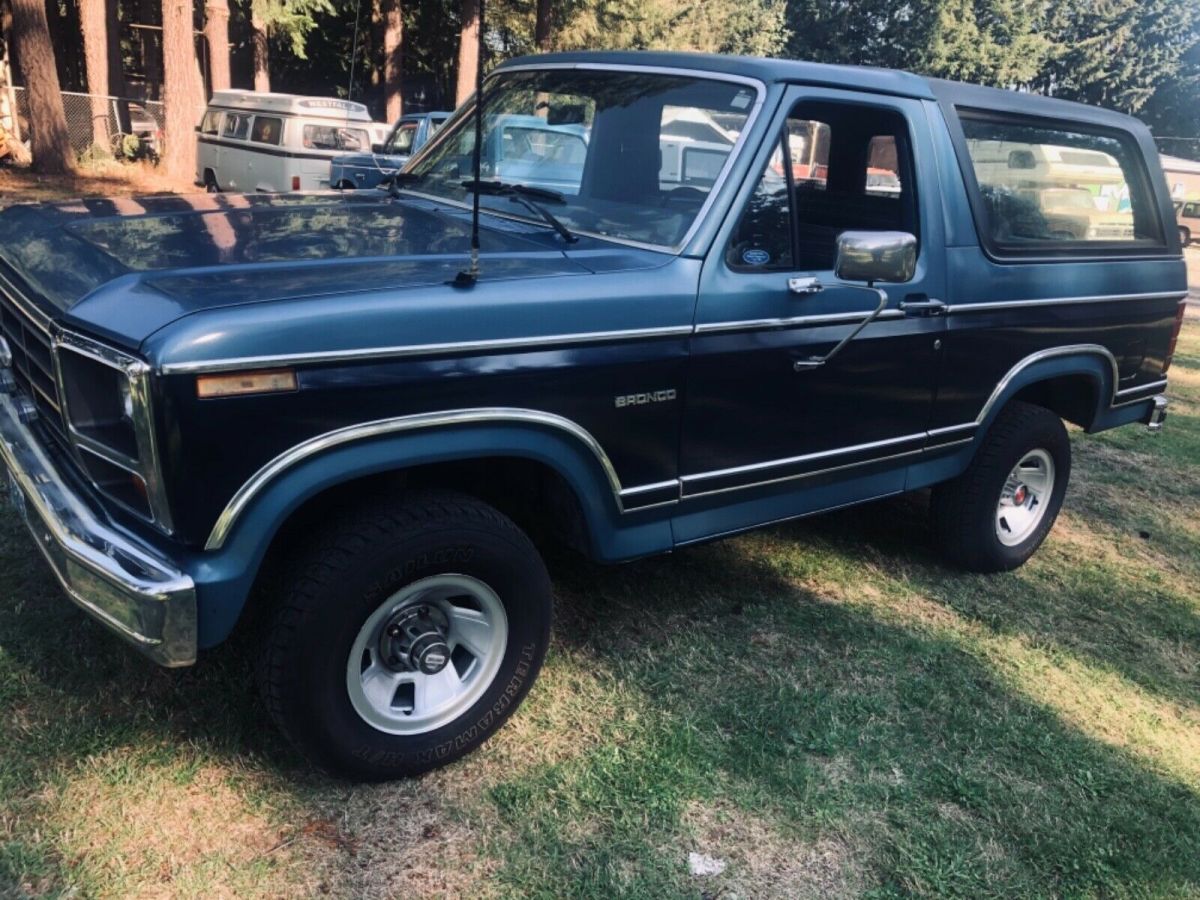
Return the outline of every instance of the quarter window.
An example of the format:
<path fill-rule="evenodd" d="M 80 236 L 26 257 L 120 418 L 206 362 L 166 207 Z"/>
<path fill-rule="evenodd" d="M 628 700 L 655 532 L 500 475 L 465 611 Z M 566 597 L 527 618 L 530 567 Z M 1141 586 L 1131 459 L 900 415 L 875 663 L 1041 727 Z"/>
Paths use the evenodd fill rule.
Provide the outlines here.
<path fill-rule="evenodd" d="M 275 145 L 280 144 L 283 125 L 281 118 L 257 116 L 254 120 L 250 140 L 261 143 Z"/>
<path fill-rule="evenodd" d="M 966 147 L 978 186 L 981 203 L 983 238 L 1006 252 L 1034 252 L 1057 249 L 1160 244 L 1163 238 L 1137 150 L 1126 137 L 1112 133 L 1086 132 L 1022 122 L 992 120 L 971 112 L 960 113 Z"/>
<path fill-rule="evenodd" d="M 727 265 L 737 270 L 788 269 L 820 271 L 833 269 L 838 235 L 847 230 L 868 231 L 901 230 L 917 235 L 917 214 L 907 127 L 904 117 L 894 110 L 845 104 L 801 103 L 794 110 L 738 225 L 726 254 Z"/>

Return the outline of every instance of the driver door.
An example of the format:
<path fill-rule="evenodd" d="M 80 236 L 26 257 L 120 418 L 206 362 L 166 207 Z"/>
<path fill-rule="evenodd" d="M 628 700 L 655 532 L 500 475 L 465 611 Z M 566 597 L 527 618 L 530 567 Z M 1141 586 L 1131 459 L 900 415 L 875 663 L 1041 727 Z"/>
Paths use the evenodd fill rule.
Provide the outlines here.
<path fill-rule="evenodd" d="M 759 152 L 755 177 L 745 186 L 703 268 L 689 371 L 681 451 L 683 514 L 675 523 L 679 542 L 904 489 L 906 465 L 923 451 L 935 391 L 944 319 L 939 298 L 945 297 L 940 195 L 922 101 L 797 86 L 783 103 L 773 138 Z M 824 357 L 878 306 L 878 294 L 839 281 L 834 274 L 836 236 L 845 231 L 904 231 L 918 236 L 920 248 L 915 276 L 904 284 L 883 285 L 889 300 L 880 316 L 821 366 L 807 363 Z M 788 286 L 812 285 L 814 278 L 822 290 L 804 294 Z M 730 505 L 731 491 L 755 502 Z M 771 495 L 783 501 L 763 506 L 762 497 Z M 708 510 L 722 506 L 720 523 Z"/>

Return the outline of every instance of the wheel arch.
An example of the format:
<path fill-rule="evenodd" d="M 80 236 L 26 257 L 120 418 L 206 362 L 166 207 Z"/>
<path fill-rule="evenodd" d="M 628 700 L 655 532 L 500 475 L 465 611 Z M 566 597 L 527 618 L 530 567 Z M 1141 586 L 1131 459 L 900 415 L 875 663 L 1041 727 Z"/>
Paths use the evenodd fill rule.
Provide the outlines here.
<path fill-rule="evenodd" d="M 620 497 L 621 485 L 603 449 L 583 428 L 561 417 L 521 410 L 457 411 L 459 420 L 444 422 L 411 417 L 372 423 L 319 436 L 280 455 L 244 484 L 222 513 L 195 568 L 200 617 L 200 645 L 206 648 L 222 641 L 234 627 L 269 550 L 289 522 L 320 497 L 383 476 L 446 471 L 455 464 L 495 465 L 499 474 L 508 461 L 519 461 L 549 475 L 568 492 L 559 499 L 576 505 L 582 548 L 590 557 L 610 561 L 671 548 L 670 522 L 632 513 L 623 517 Z M 456 487 L 451 479 L 435 480 L 437 486 Z"/>
<path fill-rule="evenodd" d="M 1112 403 L 1115 393 L 1118 375 L 1117 361 L 1108 349 L 1097 343 L 1050 348 L 1027 356 L 1014 365 L 998 383 L 976 418 L 980 440 L 1002 409 L 1015 399 L 1046 407 L 1064 419 L 1088 430 Z"/>

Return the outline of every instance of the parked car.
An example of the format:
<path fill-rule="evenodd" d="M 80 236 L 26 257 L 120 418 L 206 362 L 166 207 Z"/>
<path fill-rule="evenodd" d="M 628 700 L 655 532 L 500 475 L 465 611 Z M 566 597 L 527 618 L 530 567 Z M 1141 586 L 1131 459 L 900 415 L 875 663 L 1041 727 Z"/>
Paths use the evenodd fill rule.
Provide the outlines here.
<path fill-rule="evenodd" d="M 371 144 L 370 129 L 373 123 L 365 105 L 340 99 L 245 91 L 215 91 L 197 129 L 196 184 L 211 192 L 227 190 L 246 192 L 277 192 L 328 189 L 329 163 L 338 154 L 369 149 Z"/>
<path fill-rule="evenodd" d="M 1176 213 L 1177 224 L 1180 240 L 1184 247 L 1190 246 L 1194 235 L 1200 232 L 1200 200 L 1187 200 L 1185 201 L 1176 201 L 1174 205 Z"/>
<path fill-rule="evenodd" d="M 131 101 L 128 105 L 131 133 L 138 138 L 139 144 L 135 155 L 157 161 L 161 152 L 162 140 L 162 129 L 158 121 L 143 105 Z"/>
<path fill-rule="evenodd" d="M 488 74 L 483 142 L 502 147 L 481 184 L 465 169 L 475 116 L 451 121 L 389 191 L 149 198 L 116 209 L 108 200 L 14 206 L 0 213 L 0 447 L 15 504 L 70 598 L 160 665 L 187 666 L 249 619 L 263 622 L 258 675 L 269 715 L 321 766 L 369 780 L 409 775 L 458 759 L 502 726 L 534 683 L 550 639 L 552 586 L 535 540 L 556 540 L 609 564 L 685 547 L 779 521 L 930 487 L 934 543 L 955 566 L 986 573 L 1019 567 L 1043 542 L 1062 505 L 1072 464 L 1065 419 L 1090 433 L 1138 422 L 1159 430 L 1187 283 L 1170 197 L 1148 129 L 1129 116 L 1064 101 L 868 68 L 652 52 L 561 54 L 507 61 Z M 1012 153 L 1102 152 L 1116 162 L 1099 176 L 1128 195 L 1133 234 L 1022 233 L 1007 220 L 1030 205 L 1017 191 L 1057 190 L 1058 178 L 1013 180 L 986 161 L 999 141 Z M 707 114 L 734 136 L 712 180 L 662 179 L 663 123 L 680 107 Z M 886 192 L 871 187 L 871 160 L 896 166 Z M 472 206 L 479 197 L 479 256 L 472 267 Z M 819 130 L 829 138 L 799 154 L 792 144 Z M 798 155 L 812 178 L 795 178 Z"/>
<path fill-rule="evenodd" d="M 383 142 L 373 144 L 369 152 L 341 155 L 331 160 L 329 182 L 336 189 L 375 188 L 384 178 L 395 173 L 431 138 L 452 114 L 451 112 L 432 112 L 406 116 L 398 120 Z"/>

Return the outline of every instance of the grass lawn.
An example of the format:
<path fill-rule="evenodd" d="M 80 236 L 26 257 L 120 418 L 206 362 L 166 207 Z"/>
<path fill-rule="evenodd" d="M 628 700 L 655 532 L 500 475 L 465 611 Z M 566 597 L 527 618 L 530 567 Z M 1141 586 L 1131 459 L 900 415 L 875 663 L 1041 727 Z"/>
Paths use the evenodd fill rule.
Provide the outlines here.
<path fill-rule="evenodd" d="M 206 656 L 195 669 L 167 673 L 142 660 L 65 601 L 10 507 L 0 504 L 0 896 L 237 896 L 802 897 L 906 895 L 1200 897 L 1200 319 L 1188 320 L 1171 376 L 1172 412 L 1160 436 L 1135 427 L 1096 436 L 1073 435 L 1076 465 L 1063 516 L 1043 550 L 1024 569 L 1000 577 L 966 576 L 943 567 L 929 544 L 921 495 L 867 506 L 629 565 L 602 569 L 561 553 L 549 559 L 559 598 L 554 649 L 525 707 L 482 751 L 442 772 L 390 786 L 357 786 L 312 773 L 275 736 L 251 688 L 254 647 L 241 640 Z M 689 875 L 688 853 L 705 853 L 728 864 L 717 876 Z"/>

